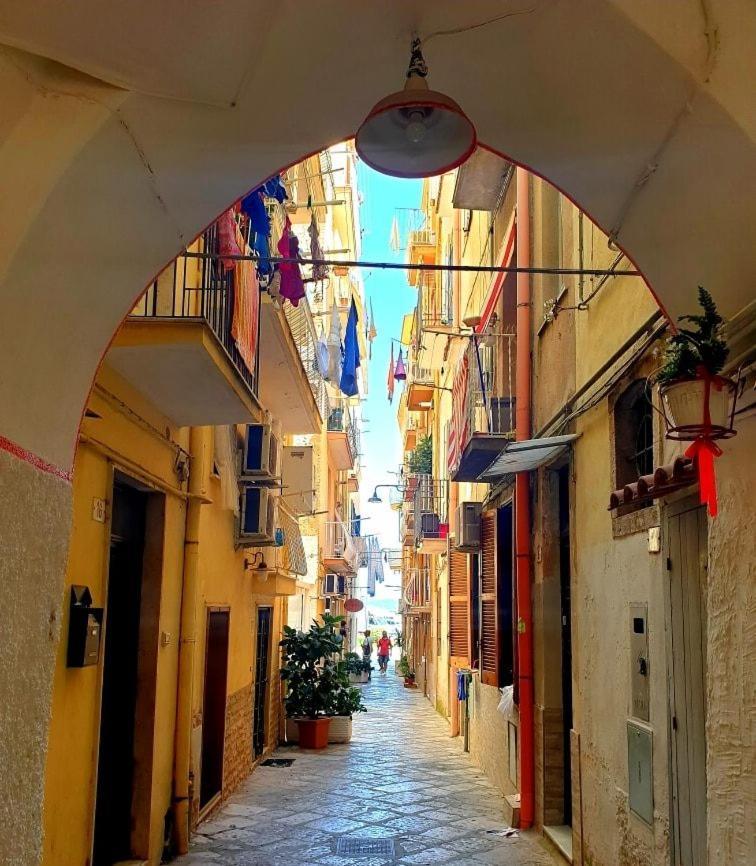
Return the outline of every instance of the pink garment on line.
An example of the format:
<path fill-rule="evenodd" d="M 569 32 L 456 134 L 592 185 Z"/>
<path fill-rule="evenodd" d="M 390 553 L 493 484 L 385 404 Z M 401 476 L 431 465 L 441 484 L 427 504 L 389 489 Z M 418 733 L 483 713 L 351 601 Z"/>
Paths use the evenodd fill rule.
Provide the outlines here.
<path fill-rule="evenodd" d="M 241 250 L 237 242 L 235 216 L 236 206 L 233 206 L 221 215 L 217 222 L 218 240 L 219 254 L 221 258 L 221 264 L 226 271 L 234 270 L 235 266 L 235 260 L 230 258 L 224 258 L 227 256 L 237 256 L 241 255 Z"/>
<path fill-rule="evenodd" d="M 289 300 L 294 307 L 298 306 L 300 299 L 305 296 L 305 290 L 299 264 L 295 262 L 280 262 L 278 268 L 281 278 L 279 291 L 281 295 Z M 299 259 L 299 245 L 298 240 L 291 230 L 291 223 L 287 216 L 282 235 L 278 242 L 277 247 L 280 255 L 284 258 Z"/>

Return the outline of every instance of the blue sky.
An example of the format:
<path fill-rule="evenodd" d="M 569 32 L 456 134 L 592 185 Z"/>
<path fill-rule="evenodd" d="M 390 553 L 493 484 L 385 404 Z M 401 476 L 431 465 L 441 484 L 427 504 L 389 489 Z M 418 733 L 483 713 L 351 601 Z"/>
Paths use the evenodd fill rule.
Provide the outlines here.
<path fill-rule="evenodd" d="M 389 471 L 397 470 L 401 460 L 401 444 L 396 419 L 396 411 L 402 386 L 397 382 L 393 404 L 388 403 L 386 386 L 391 338 L 400 336 L 402 316 L 413 308 L 417 299 L 417 292 L 407 284 L 405 270 L 363 270 L 366 298 L 372 305 L 378 336 L 373 342 L 372 359 L 369 363 L 369 393 L 363 408 L 363 416 L 367 419 L 362 438 L 362 472 L 361 495 L 363 517 L 368 518 L 363 529 L 365 533 L 378 534 L 383 547 L 399 547 L 397 513 L 388 508 L 388 489 L 378 491 L 384 501 L 382 505 L 371 505 L 366 501 L 377 484 L 390 483 L 396 478 Z M 392 222 L 397 208 L 416 208 L 420 206 L 422 182 L 389 178 L 374 171 L 362 163 L 358 165 L 358 178 L 361 194 L 362 260 L 403 262 L 405 251 L 394 252 L 389 245 Z M 386 570 L 386 582 L 397 583 L 399 577 Z M 386 594 L 379 592 L 376 601 Z"/>

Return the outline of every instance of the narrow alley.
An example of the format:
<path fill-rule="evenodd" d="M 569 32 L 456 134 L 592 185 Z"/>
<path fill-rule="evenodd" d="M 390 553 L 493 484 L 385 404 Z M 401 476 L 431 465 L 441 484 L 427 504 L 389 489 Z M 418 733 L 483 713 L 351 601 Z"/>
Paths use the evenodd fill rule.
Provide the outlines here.
<path fill-rule="evenodd" d="M 305 752 L 293 747 L 280 747 L 272 758 L 294 760 L 290 767 L 261 766 L 193 839 L 192 853 L 176 860 L 177 866 L 316 866 L 363 866 L 445 864 L 469 864 L 473 866 L 549 866 L 555 862 L 538 835 L 524 832 L 511 839 L 488 832 L 505 829 L 499 794 L 461 750 L 461 739 L 449 739 L 445 723 L 418 691 L 404 689 L 392 666 L 386 676 L 375 675 L 363 691 L 368 713 L 355 717 L 353 741 L 347 745 L 333 745 L 325 752 Z"/>

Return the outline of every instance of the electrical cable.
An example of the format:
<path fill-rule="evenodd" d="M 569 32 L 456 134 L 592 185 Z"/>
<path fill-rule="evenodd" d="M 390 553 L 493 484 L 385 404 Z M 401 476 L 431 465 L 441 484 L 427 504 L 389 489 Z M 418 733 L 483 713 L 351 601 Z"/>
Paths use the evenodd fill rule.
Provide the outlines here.
<path fill-rule="evenodd" d="M 195 252 L 185 251 L 181 257 L 214 260 L 247 261 L 263 261 L 272 264 L 286 264 L 315 265 L 402 270 L 501 273 L 520 273 L 577 276 L 582 274 L 592 276 L 641 276 L 640 272 L 634 269 L 589 269 L 554 267 L 549 268 L 535 267 L 432 264 L 424 263 L 409 263 L 345 260 L 336 260 L 271 256 L 256 256 L 249 254 L 224 254 L 208 252 Z"/>

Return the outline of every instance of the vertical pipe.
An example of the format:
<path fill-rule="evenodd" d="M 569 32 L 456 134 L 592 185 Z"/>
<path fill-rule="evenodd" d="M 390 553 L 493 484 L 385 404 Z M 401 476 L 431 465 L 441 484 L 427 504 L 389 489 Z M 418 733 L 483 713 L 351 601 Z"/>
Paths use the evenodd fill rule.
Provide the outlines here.
<path fill-rule="evenodd" d="M 532 826 L 534 818 L 534 698 L 532 625 L 529 472 L 521 472 L 516 475 L 515 488 L 515 545 L 517 601 L 517 638 L 518 660 L 520 771 L 520 826 L 524 829 Z M 531 435 L 531 360 L 530 356 L 531 334 L 531 287 L 529 274 L 517 273 L 516 285 L 516 441 L 528 440 Z M 517 233 L 517 267 L 530 267 L 530 244 L 529 176 L 525 170 L 518 167 L 516 171 Z"/>
<path fill-rule="evenodd" d="M 173 805 L 175 841 L 178 854 L 186 854 L 189 848 L 191 736 L 195 650 L 197 641 L 198 557 L 200 514 L 206 470 L 206 454 L 209 450 L 209 427 L 197 427 L 190 430 L 190 450 L 191 460 L 189 480 L 189 494 L 185 522 L 184 559 L 182 587 L 175 737 L 174 742 L 174 756 Z"/>

